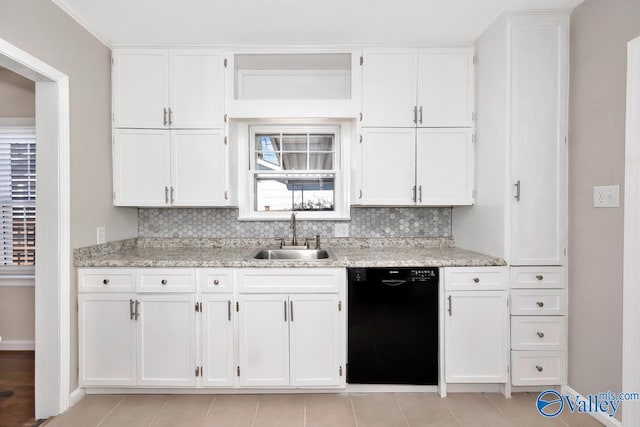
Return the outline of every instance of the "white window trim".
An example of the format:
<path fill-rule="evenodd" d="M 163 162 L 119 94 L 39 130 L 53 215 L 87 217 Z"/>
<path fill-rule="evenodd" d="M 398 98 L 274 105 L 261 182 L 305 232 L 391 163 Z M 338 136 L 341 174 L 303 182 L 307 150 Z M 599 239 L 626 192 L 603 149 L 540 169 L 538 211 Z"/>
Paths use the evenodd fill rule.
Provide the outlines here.
<path fill-rule="evenodd" d="M 240 189 L 239 194 L 244 195 L 239 198 L 239 221 L 278 221 L 289 220 L 292 212 L 295 212 L 297 220 L 327 220 L 331 221 L 342 220 L 350 220 L 349 197 L 349 132 L 345 132 L 344 123 L 311 123 L 298 125 L 280 124 L 248 124 L 247 129 L 246 141 L 239 140 L 239 149 L 240 159 L 246 159 L 246 163 L 240 165 L 239 181 Z M 306 132 L 335 132 L 335 163 L 338 167 L 334 169 L 335 176 L 334 193 L 334 210 L 329 212 L 325 211 L 315 211 L 260 212 L 254 210 L 254 203 L 255 191 L 253 183 L 254 172 L 251 168 L 253 161 L 252 154 L 254 150 L 252 149 L 256 133 L 277 132 L 285 133 Z"/>

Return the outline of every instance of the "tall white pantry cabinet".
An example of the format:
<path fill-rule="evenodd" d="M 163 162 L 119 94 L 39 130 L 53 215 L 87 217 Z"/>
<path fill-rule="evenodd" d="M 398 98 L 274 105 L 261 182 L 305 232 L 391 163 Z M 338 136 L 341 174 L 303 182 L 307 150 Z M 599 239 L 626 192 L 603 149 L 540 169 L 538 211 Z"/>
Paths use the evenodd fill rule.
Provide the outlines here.
<path fill-rule="evenodd" d="M 475 204 L 472 208 L 461 207 L 453 210 L 453 230 L 457 245 L 504 258 L 510 266 L 510 311 L 511 384 L 515 386 L 561 385 L 566 383 L 566 333 L 567 295 L 566 287 L 567 149 L 569 12 L 540 12 L 523 14 L 511 13 L 503 15 L 481 36 L 476 45 L 476 139 L 475 150 L 477 167 L 475 179 Z"/>

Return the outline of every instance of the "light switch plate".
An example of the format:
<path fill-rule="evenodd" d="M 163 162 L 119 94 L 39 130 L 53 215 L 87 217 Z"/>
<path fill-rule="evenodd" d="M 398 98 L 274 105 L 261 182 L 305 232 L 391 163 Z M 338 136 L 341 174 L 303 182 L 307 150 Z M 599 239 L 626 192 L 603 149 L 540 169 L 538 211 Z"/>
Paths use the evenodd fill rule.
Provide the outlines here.
<path fill-rule="evenodd" d="M 620 185 L 609 185 L 607 186 L 594 186 L 594 197 L 593 206 L 600 208 L 615 208 L 620 207 Z"/>
<path fill-rule="evenodd" d="M 106 243 L 106 228 L 105 226 L 101 226 L 96 229 L 97 244 L 101 244 Z"/>
<path fill-rule="evenodd" d="M 334 226 L 334 237 L 349 237 L 349 224 L 347 223 L 336 223 Z"/>

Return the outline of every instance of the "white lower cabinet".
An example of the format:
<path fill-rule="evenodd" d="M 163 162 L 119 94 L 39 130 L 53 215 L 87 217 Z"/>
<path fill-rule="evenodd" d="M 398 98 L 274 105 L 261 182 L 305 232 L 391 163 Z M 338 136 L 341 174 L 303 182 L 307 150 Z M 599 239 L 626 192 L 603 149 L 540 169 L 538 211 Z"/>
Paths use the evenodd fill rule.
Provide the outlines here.
<path fill-rule="evenodd" d="M 445 288 L 444 326 L 445 382 L 450 383 L 508 383 L 509 347 L 509 323 L 507 284 L 507 267 L 466 268 L 456 267 L 454 268 L 445 268 L 444 284 Z M 473 285 L 462 284 L 467 276 L 471 278 L 470 282 L 480 290 L 461 290 Z M 483 282 L 482 277 L 491 277 L 490 285 Z"/>
<path fill-rule="evenodd" d="M 138 313 L 138 355 L 137 359 L 138 385 L 145 386 L 164 386 L 191 387 L 195 386 L 195 371 L 196 367 L 195 358 L 195 295 L 170 294 L 172 295 L 138 295 L 139 304 Z"/>
<path fill-rule="evenodd" d="M 234 385 L 233 371 L 234 367 L 234 345 L 233 306 L 232 295 L 214 295 L 208 294 L 202 296 L 202 374 L 201 386 L 210 387 L 229 387 Z"/>

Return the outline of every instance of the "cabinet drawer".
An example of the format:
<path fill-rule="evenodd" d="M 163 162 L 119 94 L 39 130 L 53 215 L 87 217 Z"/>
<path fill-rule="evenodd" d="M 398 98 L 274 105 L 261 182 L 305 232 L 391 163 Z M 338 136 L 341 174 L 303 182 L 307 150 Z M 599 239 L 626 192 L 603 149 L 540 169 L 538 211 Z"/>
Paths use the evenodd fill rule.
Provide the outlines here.
<path fill-rule="evenodd" d="M 528 288 L 533 289 L 556 288 L 565 288 L 566 286 L 564 278 L 564 267 L 512 267 L 510 271 L 510 278 L 511 288 Z"/>
<path fill-rule="evenodd" d="M 507 289 L 507 267 L 489 267 L 481 268 L 476 267 L 472 268 L 444 268 L 445 284 L 445 290 L 500 290 Z"/>
<path fill-rule="evenodd" d="M 137 292 L 195 292 L 196 288 L 196 278 L 195 269 L 162 269 L 151 268 L 147 269 L 138 269 Z"/>
<path fill-rule="evenodd" d="M 541 290 L 517 289 L 511 291 L 510 311 L 512 315 L 566 315 L 566 295 L 564 290 L 551 289 Z"/>
<path fill-rule="evenodd" d="M 346 269 L 319 268 L 310 269 L 302 268 L 291 268 L 287 269 L 279 268 L 263 268 L 261 269 L 241 269 L 238 273 L 238 288 L 240 292 L 249 293 L 256 293 L 279 292 L 287 293 L 291 292 L 300 293 L 337 293 L 346 279 Z"/>
<path fill-rule="evenodd" d="M 511 319 L 511 345 L 513 350 L 562 350 L 566 349 L 566 318 L 562 316 L 513 316 Z"/>
<path fill-rule="evenodd" d="M 233 292 L 233 271 L 230 269 L 210 269 L 208 268 L 199 270 L 201 292 L 224 293 L 229 293 Z"/>
<path fill-rule="evenodd" d="M 512 365 L 512 385 L 517 386 L 556 385 L 561 385 L 566 384 L 566 351 L 511 351 Z"/>
<path fill-rule="evenodd" d="M 78 269 L 78 275 L 79 285 L 78 292 L 131 292 L 135 290 L 135 285 L 136 269 L 119 269 L 115 268 L 97 269 Z"/>

